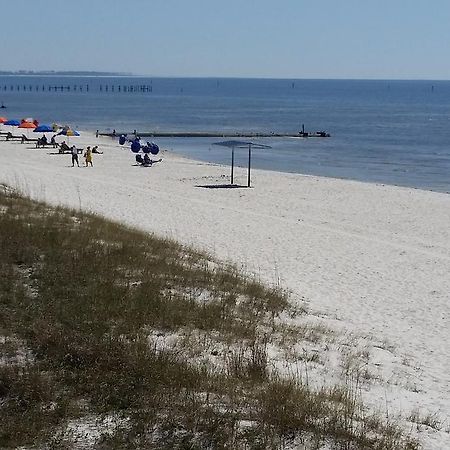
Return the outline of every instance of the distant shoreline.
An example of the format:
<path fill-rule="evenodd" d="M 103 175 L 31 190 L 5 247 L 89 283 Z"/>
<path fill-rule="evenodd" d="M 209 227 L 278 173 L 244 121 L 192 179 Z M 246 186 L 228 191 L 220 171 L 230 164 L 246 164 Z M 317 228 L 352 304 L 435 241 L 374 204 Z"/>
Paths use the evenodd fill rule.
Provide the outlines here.
<path fill-rule="evenodd" d="M 104 76 L 125 77 L 136 76 L 131 73 L 106 72 L 84 71 L 0 71 L 0 76 L 66 76 L 70 77 L 77 76 L 87 76 L 100 77 Z"/>
<path fill-rule="evenodd" d="M 50 76 L 73 77 L 127 77 L 140 78 L 163 79 L 190 79 L 213 80 L 265 80 L 298 82 L 305 81 L 339 81 L 346 82 L 350 81 L 355 82 L 388 82 L 392 83 L 401 82 L 417 82 L 448 83 L 450 79 L 402 78 L 353 78 L 349 77 L 335 78 L 314 78 L 308 77 L 304 78 L 300 77 L 276 77 L 254 76 L 234 76 L 212 75 L 185 75 L 187 76 L 173 75 L 147 74 L 122 72 L 70 71 L 0 71 L 0 76 L 38 76 L 43 77 Z"/>

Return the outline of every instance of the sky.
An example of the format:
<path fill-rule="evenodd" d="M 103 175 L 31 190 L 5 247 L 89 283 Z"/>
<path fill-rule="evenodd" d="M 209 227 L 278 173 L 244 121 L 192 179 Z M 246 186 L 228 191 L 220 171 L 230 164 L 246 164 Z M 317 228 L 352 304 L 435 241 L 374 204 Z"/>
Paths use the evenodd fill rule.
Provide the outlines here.
<path fill-rule="evenodd" d="M 152 0 L 24 0 L 17 2 L 1 0 L 0 55 L 0 70 L 80 70 L 125 72 L 153 76 L 204 77 L 312 78 L 415 79 L 450 79 L 450 0 Z"/>

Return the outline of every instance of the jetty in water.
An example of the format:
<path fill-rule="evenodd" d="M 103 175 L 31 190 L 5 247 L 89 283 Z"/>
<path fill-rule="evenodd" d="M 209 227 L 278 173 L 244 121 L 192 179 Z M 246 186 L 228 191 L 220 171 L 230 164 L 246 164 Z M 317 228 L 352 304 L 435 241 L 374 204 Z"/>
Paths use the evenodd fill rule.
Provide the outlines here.
<path fill-rule="evenodd" d="M 102 136 L 117 137 L 123 135 L 128 137 L 133 136 L 144 137 L 167 138 L 270 138 L 279 137 L 302 138 L 309 138 L 330 137 L 331 135 L 324 131 L 311 132 L 301 131 L 297 133 L 280 133 L 272 132 L 268 133 L 256 132 L 192 132 L 174 131 L 176 132 L 164 131 L 140 132 L 141 131 L 125 132 L 116 132 L 114 133 L 98 133 Z"/>

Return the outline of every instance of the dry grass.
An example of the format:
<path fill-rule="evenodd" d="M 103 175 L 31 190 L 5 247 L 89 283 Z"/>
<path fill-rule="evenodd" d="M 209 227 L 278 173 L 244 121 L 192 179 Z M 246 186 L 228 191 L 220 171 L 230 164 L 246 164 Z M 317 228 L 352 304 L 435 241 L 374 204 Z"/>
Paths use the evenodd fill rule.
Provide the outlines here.
<path fill-rule="evenodd" d="M 8 419 L 0 421 L 0 448 L 36 445 L 57 448 L 69 448 L 74 438 L 66 430 L 69 422 L 95 417 L 100 421 L 112 415 L 117 418 L 115 425 L 97 439 L 96 448 L 190 448 L 245 448 L 260 449 L 283 448 L 297 441 L 343 449 L 415 449 L 418 445 L 402 435 L 398 428 L 369 415 L 352 389 L 312 390 L 295 378 L 283 378 L 268 364 L 267 343 L 276 334 L 276 342 L 318 338 L 316 329 L 298 329 L 283 338 L 283 327 L 277 327 L 277 318 L 282 314 L 292 315 L 287 294 L 278 288 L 270 288 L 243 277 L 234 267 L 222 266 L 207 255 L 94 216 L 39 204 L 4 190 L 0 195 L 0 319 L 5 357 L 0 366 L 0 396 L 2 416 Z M 160 348 L 157 341 L 159 335 L 179 336 L 179 345 Z M 207 357 L 220 357 L 218 364 L 208 364 Z"/>

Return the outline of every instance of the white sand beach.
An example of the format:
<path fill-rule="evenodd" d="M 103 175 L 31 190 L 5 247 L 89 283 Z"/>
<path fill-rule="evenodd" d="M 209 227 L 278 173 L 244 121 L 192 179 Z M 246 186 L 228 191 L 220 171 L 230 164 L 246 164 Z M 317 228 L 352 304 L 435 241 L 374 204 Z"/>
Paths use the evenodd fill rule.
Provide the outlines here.
<path fill-rule="evenodd" d="M 54 205 L 63 205 L 95 212 L 112 219 L 206 250 L 222 260 L 231 261 L 268 283 L 278 283 L 292 291 L 292 300 L 305 303 L 316 321 L 342 333 L 340 345 L 347 340 L 348 350 L 367 351 L 367 367 L 373 378 L 362 392 L 365 401 L 385 415 L 408 417 L 414 410 L 424 417 L 435 418 L 439 426 L 414 426 L 405 419 L 405 426 L 420 438 L 424 449 L 450 449 L 450 224 L 450 195 L 397 187 L 317 177 L 257 170 L 252 171 L 252 188 L 206 188 L 212 185 L 226 185 L 229 181 L 229 167 L 189 160 L 166 150 L 162 155 L 163 161 L 148 168 L 136 166 L 131 151 L 109 138 L 100 138 L 85 133 L 69 142 L 81 147 L 98 144 L 104 155 L 94 155 L 93 167 L 71 168 L 70 154 L 59 155 L 52 149 L 34 149 L 32 145 L 0 140 L 0 181 L 19 189 L 25 194 Z M 327 366 L 316 372 L 324 383 L 337 370 L 330 352 Z M 245 184 L 247 172 L 239 167 L 236 180 Z"/>

